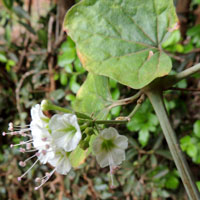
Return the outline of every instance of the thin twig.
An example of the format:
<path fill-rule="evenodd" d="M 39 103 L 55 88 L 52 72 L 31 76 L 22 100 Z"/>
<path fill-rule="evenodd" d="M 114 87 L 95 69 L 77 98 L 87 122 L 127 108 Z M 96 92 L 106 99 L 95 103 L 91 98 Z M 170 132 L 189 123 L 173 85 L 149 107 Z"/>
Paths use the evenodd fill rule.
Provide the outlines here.
<path fill-rule="evenodd" d="M 175 77 L 177 81 L 179 81 L 190 76 L 199 71 L 200 71 L 200 63 L 195 65 L 194 66 L 187 69 L 179 73 L 174 76 Z"/>
<path fill-rule="evenodd" d="M 49 73 L 50 83 L 50 90 L 51 92 L 55 90 L 55 84 L 53 70 L 53 63 L 54 61 L 52 53 L 52 39 L 51 41 L 53 28 L 54 17 L 52 15 L 49 20 L 48 27 L 48 45 L 47 49 L 49 57 L 48 62 Z"/>
<path fill-rule="evenodd" d="M 27 72 L 21 77 L 21 78 L 15 91 L 16 93 L 16 97 L 17 109 L 19 113 L 21 113 L 20 98 L 20 90 L 22 86 L 24 81 L 27 77 L 32 75 L 36 73 L 36 70 L 32 70 Z"/>
<path fill-rule="evenodd" d="M 180 88 L 176 87 L 172 87 L 168 89 L 171 90 L 182 91 L 189 92 L 200 92 L 200 89 L 188 88 Z"/>
<path fill-rule="evenodd" d="M 134 95 L 128 98 L 123 99 L 116 101 L 111 105 L 107 108 L 110 109 L 117 106 L 130 104 L 131 103 L 135 101 L 142 95 L 142 91 L 141 90 L 139 91 Z"/>
<path fill-rule="evenodd" d="M 167 51 L 165 51 L 166 53 L 167 54 L 174 59 L 178 61 L 183 62 L 185 61 L 185 59 L 180 57 L 181 56 L 177 56 Z"/>
<path fill-rule="evenodd" d="M 130 120 L 135 114 L 141 106 L 145 99 L 145 95 L 144 94 L 138 99 L 137 104 L 131 113 L 127 116 L 128 120 Z"/>

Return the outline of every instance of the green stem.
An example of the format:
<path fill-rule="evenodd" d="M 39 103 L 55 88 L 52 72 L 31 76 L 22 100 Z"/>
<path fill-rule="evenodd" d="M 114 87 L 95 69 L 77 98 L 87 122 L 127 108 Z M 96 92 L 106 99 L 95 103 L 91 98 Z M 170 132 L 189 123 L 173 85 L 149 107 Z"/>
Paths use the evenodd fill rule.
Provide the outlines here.
<path fill-rule="evenodd" d="M 139 100 L 138 100 L 136 105 L 133 110 L 126 118 L 129 120 L 134 116 L 141 106 L 145 99 L 145 95 L 143 94 L 142 94 Z"/>
<path fill-rule="evenodd" d="M 139 91 L 134 95 L 128 98 L 122 99 L 115 101 L 111 106 L 110 104 L 109 109 L 113 108 L 114 107 L 122 105 L 126 105 L 130 103 L 131 103 L 136 100 L 141 96 L 142 92 L 141 90 Z"/>
<path fill-rule="evenodd" d="M 179 81 L 186 78 L 195 73 L 199 71 L 200 71 L 200 63 L 195 65 L 194 66 L 187 69 L 175 75 L 176 80 Z"/>
<path fill-rule="evenodd" d="M 82 122 L 87 122 L 97 124 L 125 124 L 130 120 L 94 120 L 82 119 L 78 119 Z"/>
<path fill-rule="evenodd" d="M 165 106 L 163 101 L 162 94 L 159 90 L 148 90 L 150 91 L 146 91 L 146 93 L 150 100 L 152 104 L 160 122 L 160 124 L 166 139 L 171 153 L 179 172 L 181 178 L 186 190 L 190 200 L 198 200 L 200 199 L 200 195 L 198 191 L 197 187 L 194 181 L 191 173 L 187 163 L 181 150 L 176 137 L 173 129 L 169 120 Z"/>
<path fill-rule="evenodd" d="M 41 103 L 42 110 L 45 111 L 50 111 L 50 110 L 54 111 L 58 111 L 66 113 L 72 113 L 74 112 L 70 110 L 62 107 L 60 107 L 51 103 L 51 102 L 47 100 L 43 100 Z"/>
<path fill-rule="evenodd" d="M 143 104 L 136 104 L 136 105 L 133 110 L 126 118 L 131 119 L 135 114 L 141 106 Z"/>
<path fill-rule="evenodd" d="M 53 104 L 49 101 L 47 100 L 43 100 L 41 104 L 42 110 L 45 111 L 57 111 L 61 112 L 66 113 L 76 114 L 78 118 L 89 119 L 91 120 L 92 118 L 89 116 L 83 113 L 76 112 L 69 109 L 58 106 Z"/>

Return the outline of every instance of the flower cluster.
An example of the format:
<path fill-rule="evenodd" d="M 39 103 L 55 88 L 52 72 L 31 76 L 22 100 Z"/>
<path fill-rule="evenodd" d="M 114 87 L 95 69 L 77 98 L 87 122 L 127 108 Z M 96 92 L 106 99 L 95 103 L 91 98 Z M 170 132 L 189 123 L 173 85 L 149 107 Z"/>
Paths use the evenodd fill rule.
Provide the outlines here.
<path fill-rule="evenodd" d="M 47 172 L 43 178 L 38 177 L 34 180 L 40 184 L 34 189 L 38 189 L 48 181 L 55 171 L 61 174 L 66 175 L 72 168 L 69 157 L 72 151 L 74 151 L 79 145 L 79 148 L 86 149 L 92 144 L 93 153 L 95 154 L 97 161 L 102 168 L 109 166 L 112 186 L 114 185 L 113 180 L 113 174 L 118 165 L 120 165 L 125 159 L 125 150 L 128 145 L 128 141 L 127 137 L 120 135 L 117 130 L 111 127 L 103 130 L 97 136 L 94 130 L 93 132 L 94 126 L 90 127 L 88 122 L 80 127 L 84 132 L 81 135 L 81 131 L 75 114 L 56 114 L 49 118 L 43 114 L 42 110 L 52 109 L 52 107 L 57 109 L 57 107 L 44 100 L 40 105 L 38 104 L 31 108 L 31 116 L 32 120 L 30 124 L 23 127 L 17 126 L 14 127 L 13 123 L 9 124 L 8 133 L 3 132 L 3 136 L 8 135 L 19 135 L 25 138 L 25 141 L 23 141 L 18 144 L 10 144 L 11 148 L 15 146 L 20 146 L 19 150 L 23 153 L 31 153 L 31 156 L 24 161 L 20 161 L 19 164 L 21 167 L 25 167 L 30 159 L 36 158 L 36 159 L 32 166 L 22 175 L 18 179 L 19 181 L 39 162 L 43 164 L 48 163 L 55 168 L 51 172 Z M 90 144 L 91 135 L 95 135 L 95 139 Z"/>
<path fill-rule="evenodd" d="M 43 164 L 50 163 L 54 168 L 51 172 L 46 173 L 44 177 L 40 178 L 38 177 L 34 180 L 41 185 L 35 188 L 36 190 L 40 188 L 43 184 L 47 182 L 48 180 L 53 174 L 56 171 L 61 174 L 65 175 L 71 170 L 71 165 L 69 160 L 69 156 L 70 152 L 74 150 L 77 146 L 81 138 L 81 133 L 80 128 L 78 124 L 76 115 L 72 114 L 57 114 L 53 115 L 50 119 L 43 114 L 41 107 L 41 105 L 37 104 L 31 110 L 31 117 L 32 119 L 31 124 L 23 127 L 14 127 L 13 123 L 9 123 L 9 128 L 7 129 L 11 132 L 7 133 L 3 132 L 3 136 L 10 134 L 11 135 L 19 135 L 29 139 L 18 144 L 10 144 L 11 148 L 15 146 L 20 146 L 20 152 L 25 153 L 35 153 L 24 161 L 20 161 L 19 164 L 20 166 L 25 167 L 28 161 L 36 157 L 37 159 L 29 169 L 22 175 L 18 178 L 19 182 L 39 161 Z"/>

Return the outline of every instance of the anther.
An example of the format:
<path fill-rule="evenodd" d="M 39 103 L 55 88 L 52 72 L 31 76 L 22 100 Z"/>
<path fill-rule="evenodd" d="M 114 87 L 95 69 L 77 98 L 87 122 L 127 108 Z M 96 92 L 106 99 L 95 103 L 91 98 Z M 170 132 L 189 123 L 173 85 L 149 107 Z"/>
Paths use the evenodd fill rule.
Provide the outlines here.
<path fill-rule="evenodd" d="M 35 180 L 36 183 L 37 181 L 37 183 L 41 181 L 41 178 L 37 177 Z"/>
<path fill-rule="evenodd" d="M 20 151 L 21 153 L 25 153 L 26 152 L 24 148 L 20 148 Z"/>
<path fill-rule="evenodd" d="M 37 157 L 41 155 L 40 154 L 38 151 L 35 155 L 36 155 Z"/>
<path fill-rule="evenodd" d="M 22 161 L 20 161 L 19 164 L 21 167 L 25 167 L 26 166 L 26 162 Z"/>
<path fill-rule="evenodd" d="M 43 142 L 47 141 L 47 137 L 45 137 L 41 139 L 43 140 L 41 141 L 45 141 Z"/>
<path fill-rule="evenodd" d="M 46 150 L 42 150 L 42 154 L 45 155 L 47 154 L 47 151 Z"/>
<path fill-rule="evenodd" d="M 3 131 L 2 136 L 6 136 L 6 132 L 4 132 Z"/>

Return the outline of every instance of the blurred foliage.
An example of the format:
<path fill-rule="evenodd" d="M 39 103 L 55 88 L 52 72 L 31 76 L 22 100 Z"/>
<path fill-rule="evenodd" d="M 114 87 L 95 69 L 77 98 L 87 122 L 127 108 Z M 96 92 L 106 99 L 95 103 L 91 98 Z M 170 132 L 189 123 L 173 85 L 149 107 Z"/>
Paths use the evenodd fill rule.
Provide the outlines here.
<path fill-rule="evenodd" d="M 0 199 L 5 200 L 49 199 L 70 200 L 99 199 L 132 199 L 136 200 L 187 199 L 183 187 L 160 128 L 156 117 L 149 101 L 145 101 L 141 108 L 126 126 L 117 126 L 119 133 L 129 136 L 129 147 L 126 153 L 127 159 L 115 173 L 115 186 L 112 190 L 109 185 L 109 168 L 101 169 L 96 163 L 95 159 L 91 157 L 87 158 L 86 162 L 64 177 L 57 174 L 39 191 L 34 191 L 34 177 L 39 176 L 50 170 L 51 166 L 36 166 L 21 183 L 17 181 L 17 177 L 27 169 L 19 167 L 18 162 L 27 158 L 27 155 L 22 155 L 16 148 L 10 149 L 9 144 L 19 142 L 19 138 L 8 136 L 0 139 Z M 57 5 L 49 1 L 45 1 L 39 5 L 44 9 L 38 11 L 36 4 L 28 5 L 32 1 L 16 0 L 3 0 L 0 4 L 0 122 L 1 132 L 7 130 L 7 125 L 11 120 L 17 125 L 30 123 L 29 109 L 46 97 L 55 103 L 65 107 L 71 107 L 80 86 L 86 79 L 86 72 L 83 68 L 78 58 L 73 41 L 65 35 L 59 24 Z M 200 180 L 199 170 L 200 158 L 200 109 L 198 93 L 187 93 L 175 90 L 171 92 L 165 91 L 165 102 L 173 124 L 180 141 L 182 150 L 186 152 L 190 168 L 196 175 L 197 180 Z M 187 37 L 183 38 L 179 30 L 175 31 L 170 39 L 162 46 L 173 55 L 180 57 L 183 61 L 174 59 L 174 73 L 194 64 L 199 57 L 199 52 L 192 52 L 200 45 L 199 25 L 194 26 L 195 22 L 191 20 L 186 33 Z M 110 79 L 109 84 L 111 95 L 114 100 L 132 96 L 134 91 Z M 113 119 L 119 116 L 126 116 L 132 110 L 133 105 L 114 107 L 108 115 L 108 119 Z M 200 88 L 199 76 L 197 75 L 192 78 L 181 82 L 176 86 L 179 88 Z M 191 4 L 195 6 L 200 4 L 199 0 L 193 0 Z M 82 153 L 78 161 L 82 162 L 84 157 Z M 194 19 L 193 14 L 190 14 L 189 18 Z M 74 159 L 74 166 L 78 163 Z M 52 115 L 48 111 L 46 115 Z M 197 183 L 200 188 L 200 182 Z"/>

